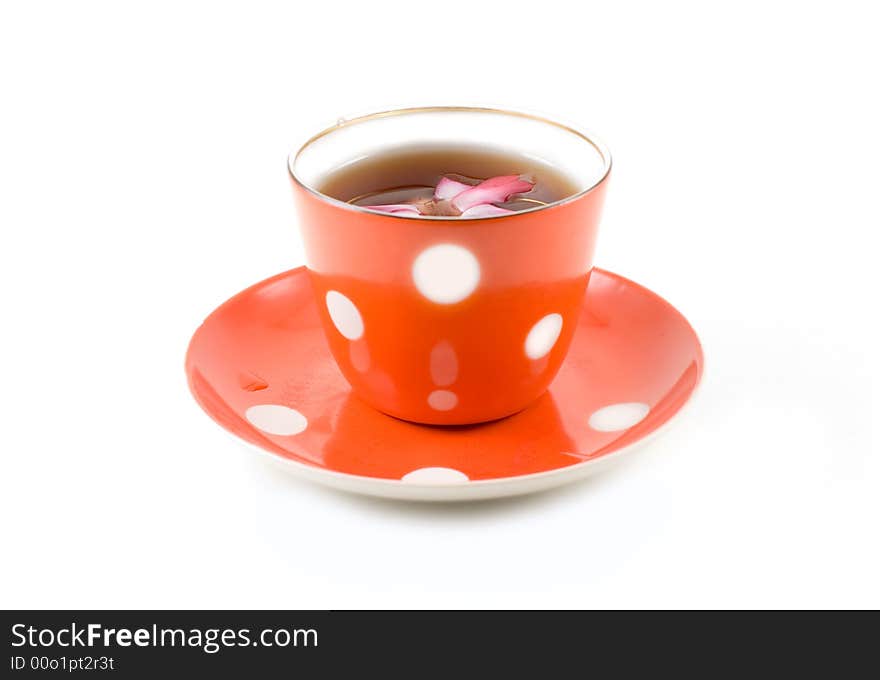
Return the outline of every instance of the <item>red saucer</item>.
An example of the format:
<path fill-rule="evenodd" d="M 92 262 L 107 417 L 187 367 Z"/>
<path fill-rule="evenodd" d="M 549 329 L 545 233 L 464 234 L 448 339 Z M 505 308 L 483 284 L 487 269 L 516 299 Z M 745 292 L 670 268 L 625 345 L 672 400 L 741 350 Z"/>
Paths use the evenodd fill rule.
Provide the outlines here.
<path fill-rule="evenodd" d="M 322 335 L 311 286 L 302 267 L 249 287 L 216 309 L 196 331 L 187 354 L 186 367 L 190 388 L 202 408 L 224 428 L 267 453 L 291 470 L 328 485 L 373 495 L 420 500 L 465 500 L 532 492 L 581 478 L 665 425 L 688 402 L 700 379 L 704 360 L 697 335 L 680 313 L 656 294 L 615 274 L 594 268 L 572 347 L 550 390 L 524 411 L 497 422 L 468 426 L 424 426 L 398 420 L 374 410 L 356 398 L 337 368 Z"/>

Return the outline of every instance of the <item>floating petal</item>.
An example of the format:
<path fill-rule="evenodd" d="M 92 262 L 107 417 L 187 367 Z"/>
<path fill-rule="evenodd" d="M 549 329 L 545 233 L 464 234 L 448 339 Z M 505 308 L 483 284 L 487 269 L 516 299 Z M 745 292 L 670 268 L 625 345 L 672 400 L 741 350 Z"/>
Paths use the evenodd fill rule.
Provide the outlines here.
<path fill-rule="evenodd" d="M 515 211 L 503 208 L 490 204 L 480 204 L 467 209 L 461 213 L 460 217 L 465 218 L 477 218 L 511 214 L 515 212 Z"/>
<path fill-rule="evenodd" d="M 505 202 L 512 194 L 526 193 L 534 187 L 533 183 L 525 180 L 517 175 L 509 175 L 490 178 L 457 195 L 452 201 L 453 205 L 462 212 L 474 206 L 482 204 Z"/>
<path fill-rule="evenodd" d="M 474 185 L 467 184 L 453 180 L 447 177 L 443 177 L 439 182 L 434 193 L 435 200 L 446 200 L 453 199 L 461 193 L 473 187 Z"/>

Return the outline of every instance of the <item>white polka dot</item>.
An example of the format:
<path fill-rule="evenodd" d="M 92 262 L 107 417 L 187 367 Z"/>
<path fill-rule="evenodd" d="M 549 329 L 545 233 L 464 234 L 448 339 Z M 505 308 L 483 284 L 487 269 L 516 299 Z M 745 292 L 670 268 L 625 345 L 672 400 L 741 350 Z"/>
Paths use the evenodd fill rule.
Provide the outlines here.
<path fill-rule="evenodd" d="M 433 348 L 430 355 L 430 371 L 433 382 L 440 387 L 451 385 L 457 379 L 458 371 L 458 362 L 456 353 L 450 342 L 444 340 L 436 344 Z"/>
<path fill-rule="evenodd" d="M 248 421 L 259 429 L 270 434 L 279 435 L 295 435 L 305 430 L 308 424 L 306 417 L 298 411 L 285 406 L 273 404 L 262 404 L 249 407 L 245 414 Z"/>
<path fill-rule="evenodd" d="M 402 477 L 402 481 L 406 483 L 422 484 L 427 485 L 439 485 L 458 484 L 470 481 L 468 476 L 461 472 L 452 468 L 438 467 L 428 467 L 415 470 L 408 473 Z"/>
<path fill-rule="evenodd" d="M 434 390 L 428 397 L 428 403 L 431 408 L 440 411 L 447 411 L 452 409 L 458 404 L 458 396 L 453 392 L 445 390 Z"/>
<path fill-rule="evenodd" d="M 563 324 L 563 320 L 561 315 L 557 313 L 552 313 L 542 318 L 532 327 L 527 336 L 525 343 L 525 353 L 531 359 L 539 359 L 549 353 L 556 342 L 561 332 Z"/>
<path fill-rule="evenodd" d="M 442 304 L 451 304 L 466 299 L 476 288 L 480 279 L 480 267 L 477 258 L 468 250 L 462 246 L 451 244 L 440 244 L 426 249 L 415 259 L 412 270 L 413 280 L 419 292 L 431 301 Z"/>
<path fill-rule="evenodd" d="M 622 403 L 614 404 L 599 409 L 592 414 L 589 419 L 589 426 L 595 430 L 603 432 L 610 432 L 628 429 L 644 419 L 650 411 L 649 405 L 639 402 Z"/>
<path fill-rule="evenodd" d="M 344 295 L 336 291 L 330 290 L 325 297 L 326 305 L 332 321 L 339 332 L 346 338 L 350 340 L 357 340 L 363 335 L 364 325 L 360 313 L 354 303 Z"/>

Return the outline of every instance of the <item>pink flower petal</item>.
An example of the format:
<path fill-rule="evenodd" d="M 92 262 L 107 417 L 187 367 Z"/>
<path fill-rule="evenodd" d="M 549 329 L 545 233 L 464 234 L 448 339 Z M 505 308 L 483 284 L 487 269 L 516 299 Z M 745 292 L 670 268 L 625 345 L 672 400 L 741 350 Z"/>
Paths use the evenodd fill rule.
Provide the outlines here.
<path fill-rule="evenodd" d="M 405 214 L 422 215 L 415 204 L 389 204 L 387 205 L 374 205 L 360 206 L 372 210 L 393 214 Z"/>
<path fill-rule="evenodd" d="M 472 207 L 480 204 L 504 202 L 513 194 L 524 193 L 531 190 L 534 184 L 523 179 L 516 175 L 508 175 L 488 179 L 475 186 L 471 187 L 456 196 L 452 202 L 455 207 L 463 212 Z"/>
<path fill-rule="evenodd" d="M 460 217 L 465 218 L 473 218 L 488 217 L 500 215 L 513 214 L 515 211 L 503 208 L 490 204 L 480 204 L 467 209 L 461 213 Z"/>
<path fill-rule="evenodd" d="M 442 177 L 438 183 L 434 193 L 434 199 L 439 200 L 446 200 L 454 198 L 462 192 L 472 188 L 473 185 L 466 184 L 446 177 Z"/>

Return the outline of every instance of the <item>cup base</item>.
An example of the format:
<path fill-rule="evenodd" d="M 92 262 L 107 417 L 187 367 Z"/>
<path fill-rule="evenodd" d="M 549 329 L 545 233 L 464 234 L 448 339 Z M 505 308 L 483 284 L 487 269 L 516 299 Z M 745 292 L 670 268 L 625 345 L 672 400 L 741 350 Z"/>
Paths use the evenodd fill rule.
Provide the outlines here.
<path fill-rule="evenodd" d="M 368 399 L 355 395 L 369 407 L 386 416 L 414 425 L 442 428 L 452 428 L 482 425 L 501 421 L 516 415 L 524 410 L 546 393 L 545 389 L 542 393 L 528 403 L 512 410 L 506 410 L 498 415 L 490 415 L 484 418 L 450 422 L 450 420 L 440 415 L 435 419 L 412 418 L 405 415 L 396 413 L 391 410 L 384 409 L 370 403 Z"/>

